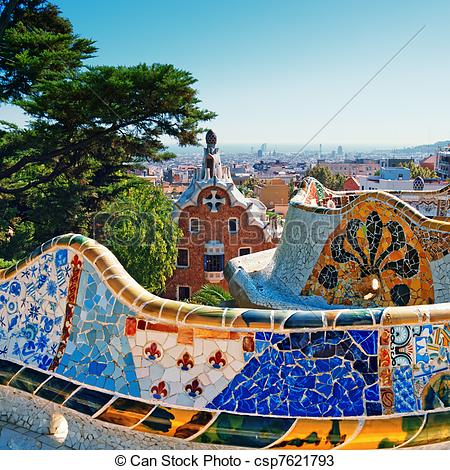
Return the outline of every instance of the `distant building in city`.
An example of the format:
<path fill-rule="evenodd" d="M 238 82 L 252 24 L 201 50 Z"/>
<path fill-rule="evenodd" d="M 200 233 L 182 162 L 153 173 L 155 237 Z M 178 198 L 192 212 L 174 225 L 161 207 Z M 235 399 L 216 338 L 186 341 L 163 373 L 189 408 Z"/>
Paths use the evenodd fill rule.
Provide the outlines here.
<path fill-rule="evenodd" d="M 437 179 L 424 179 L 421 177 L 411 178 L 410 168 L 396 167 L 381 168 L 379 176 L 372 176 L 360 175 L 349 177 L 344 183 L 344 190 L 389 190 L 393 191 L 404 190 L 436 190 L 445 186 L 445 183 Z"/>
<path fill-rule="evenodd" d="M 440 177 L 446 179 L 450 179 L 450 145 L 446 147 L 441 149 L 437 153 L 437 172 Z"/>
<path fill-rule="evenodd" d="M 256 194 L 258 198 L 266 207 L 270 209 L 274 209 L 276 205 L 287 205 L 289 201 L 289 187 L 287 183 L 281 178 L 273 178 L 271 179 L 263 180 L 263 185 L 256 189 Z"/>
<path fill-rule="evenodd" d="M 163 192 L 169 197 L 174 200 L 177 200 L 182 193 L 187 189 L 187 185 L 179 184 L 172 184 L 167 182 L 163 182 L 162 184 Z"/>
<path fill-rule="evenodd" d="M 383 167 L 380 171 L 379 180 L 405 181 L 410 180 L 411 170 L 405 167 Z"/>
<path fill-rule="evenodd" d="M 163 179 L 163 171 L 152 167 L 147 167 L 143 166 L 143 167 L 130 170 L 129 169 L 129 173 L 137 176 L 143 179 L 149 183 L 155 184 L 159 184 Z"/>
<path fill-rule="evenodd" d="M 337 156 L 343 156 L 343 149 L 341 145 L 340 144 L 337 148 Z"/>
<path fill-rule="evenodd" d="M 176 202 L 173 217 L 183 232 L 183 237 L 178 246 L 177 268 L 173 276 L 166 285 L 166 297 L 177 299 L 187 299 L 204 285 L 210 283 L 220 284 L 223 288 L 228 288 L 223 273 L 226 263 L 232 258 L 259 251 L 273 248 L 279 240 L 281 229 L 276 218 L 269 219 L 266 213 L 267 209 L 263 203 L 256 199 L 244 197 L 233 182 L 229 169 L 222 165 L 216 142 L 216 135 L 210 130 L 206 135 L 206 144 L 202 166 L 193 177 L 188 187 Z"/>
<path fill-rule="evenodd" d="M 408 158 L 384 158 L 379 161 L 381 167 L 384 168 L 402 167 L 414 160 L 410 157 L 406 157 Z"/>
<path fill-rule="evenodd" d="M 163 176 L 163 181 L 171 183 L 180 183 L 187 184 L 192 178 L 196 171 L 197 167 L 194 165 L 179 165 L 174 168 L 169 168 L 164 171 Z"/>
<path fill-rule="evenodd" d="M 352 160 L 340 162 L 327 161 L 323 160 L 318 160 L 317 165 L 322 167 L 326 167 L 330 169 L 332 173 L 337 174 L 342 174 L 350 176 L 353 175 L 373 175 L 380 170 L 380 163 L 374 160 L 366 159 L 355 159 L 357 160 Z"/>
<path fill-rule="evenodd" d="M 427 168 L 433 171 L 436 171 L 437 165 L 437 155 L 431 155 L 425 158 L 420 161 L 419 165 L 424 168 Z"/>
<path fill-rule="evenodd" d="M 268 163 L 267 163 L 262 160 L 261 160 L 253 165 L 253 169 L 258 172 L 263 172 L 267 171 L 269 167 Z"/>

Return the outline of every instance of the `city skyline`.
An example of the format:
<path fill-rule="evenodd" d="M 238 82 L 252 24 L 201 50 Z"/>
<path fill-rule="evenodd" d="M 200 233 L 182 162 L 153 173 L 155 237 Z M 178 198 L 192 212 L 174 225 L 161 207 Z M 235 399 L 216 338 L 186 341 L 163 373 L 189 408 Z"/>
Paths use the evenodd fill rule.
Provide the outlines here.
<path fill-rule="evenodd" d="M 446 80 L 450 67 L 445 60 L 449 47 L 445 37 L 450 4 L 443 1 L 433 2 L 433 8 L 419 1 L 389 3 L 385 1 L 363 5 L 356 2 L 306 2 L 284 1 L 275 5 L 268 1 L 214 2 L 207 5 L 199 1 L 147 2 L 136 0 L 131 4 L 121 1 L 56 0 L 63 14 L 71 20 L 77 33 L 95 39 L 99 48 L 98 56 L 91 60 L 92 64 L 130 65 L 142 62 L 172 63 L 178 67 L 189 70 L 198 81 L 197 86 L 203 106 L 218 113 L 218 117 L 204 126 L 213 128 L 219 136 L 219 145 L 258 145 L 267 142 L 269 148 L 282 144 L 300 148 L 421 28 L 426 28 L 305 148 L 310 151 L 323 144 L 324 148 L 340 145 L 349 148 L 396 148 L 433 143 L 450 137 L 448 130 L 449 112 L 443 104 L 450 95 Z M 23 118 L 15 109 L 2 107 L 0 118 L 23 123 Z"/>

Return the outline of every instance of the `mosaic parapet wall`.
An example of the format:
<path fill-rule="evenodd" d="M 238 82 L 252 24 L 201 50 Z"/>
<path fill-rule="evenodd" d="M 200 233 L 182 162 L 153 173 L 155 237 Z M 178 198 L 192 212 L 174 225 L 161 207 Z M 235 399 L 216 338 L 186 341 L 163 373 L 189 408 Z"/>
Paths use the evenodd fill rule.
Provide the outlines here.
<path fill-rule="evenodd" d="M 450 184 L 438 190 L 398 190 L 400 191 L 388 190 L 384 192 L 397 197 L 419 212 L 423 215 L 430 218 L 435 218 L 444 220 L 450 217 Z M 324 187 L 324 197 L 330 197 L 334 200 L 336 205 L 341 206 L 349 202 L 362 193 L 371 191 L 331 191 Z M 316 186 L 321 184 L 316 181 Z M 376 191 L 371 192 L 375 193 Z"/>
<path fill-rule="evenodd" d="M 117 424 L 144 432 L 152 432 L 199 442 L 265 448 L 305 449 L 406 447 L 448 440 L 450 431 L 449 368 L 450 308 L 448 304 L 349 310 L 300 311 L 214 308 L 162 299 L 147 292 L 128 275 L 109 251 L 92 240 L 76 235 L 66 235 L 45 244 L 24 261 L 0 274 L 0 384 L 23 390 L 99 420 Z"/>
<path fill-rule="evenodd" d="M 368 307 L 422 305 L 450 301 L 450 222 L 444 217 L 449 207 L 449 187 L 436 191 L 407 191 L 394 194 L 376 191 L 347 193 L 330 191 L 312 178 L 307 178 L 300 193 L 291 200 L 281 243 L 274 252 L 251 255 L 233 260 L 227 268 L 226 273 L 232 292 L 242 305 L 265 306 L 275 308 L 308 308 L 314 299 L 313 308 L 332 308 L 336 306 L 361 306 Z M 437 213 L 442 215 L 439 219 L 426 217 L 409 204 L 406 199 L 420 207 L 424 204 L 435 204 Z M 264 258 L 266 266 L 256 270 L 252 268 L 252 263 Z"/>

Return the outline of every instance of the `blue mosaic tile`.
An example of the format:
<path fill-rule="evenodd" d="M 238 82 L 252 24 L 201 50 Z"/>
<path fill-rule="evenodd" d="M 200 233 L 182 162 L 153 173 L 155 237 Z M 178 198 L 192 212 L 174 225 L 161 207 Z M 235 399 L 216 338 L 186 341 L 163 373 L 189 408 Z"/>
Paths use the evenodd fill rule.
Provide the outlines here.
<path fill-rule="evenodd" d="M 295 312 L 286 320 L 284 324 L 284 328 L 288 329 L 295 328 L 304 328 L 323 327 L 324 324 L 323 315 L 321 312 L 316 312 L 310 311 L 308 312 L 302 311 L 300 312 Z"/>
<path fill-rule="evenodd" d="M 68 250 L 66 249 L 61 249 L 56 251 L 55 256 L 55 266 L 57 267 L 61 267 L 68 264 Z"/>
<path fill-rule="evenodd" d="M 75 376 L 82 382 L 98 387 L 105 387 L 112 391 L 140 396 L 139 387 L 136 376 L 134 363 L 127 338 L 119 333 L 118 323 L 123 328 L 125 318 L 121 319 L 115 318 L 113 324 L 105 321 L 107 317 L 115 317 L 111 313 L 111 305 L 107 309 L 98 306 L 104 296 L 97 292 L 105 292 L 105 287 L 101 284 L 97 274 L 93 272 L 82 271 L 79 285 L 87 285 L 86 291 L 78 290 L 84 298 L 78 300 L 88 312 L 79 308 L 74 310 L 73 324 L 79 326 L 71 329 L 71 333 L 67 347 L 58 368 L 59 373 L 68 376 Z M 111 341 L 115 337 L 119 343 L 120 354 Z M 119 308 L 117 301 L 115 307 Z"/>
<path fill-rule="evenodd" d="M 365 412 L 363 391 L 366 386 L 374 383 L 378 376 L 369 372 L 369 357 L 359 349 L 359 360 L 365 364 L 364 373 L 358 372 L 352 365 L 351 361 L 335 356 L 336 347 L 342 342 L 354 343 L 346 332 L 337 331 L 328 336 L 324 332 L 304 333 L 295 333 L 283 337 L 279 342 L 272 346 L 266 341 L 260 341 L 267 346 L 260 355 L 252 358 L 221 393 L 208 404 L 208 408 L 251 413 L 313 417 L 326 416 L 354 416 Z M 378 394 L 374 387 L 367 392 L 371 399 Z M 365 342 L 370 335 L 363 335 L 356 339 Z M 373 406 L 370 411 L 376 414 L 377 407 Z M 262 335 L 258 337 L 267 339 L 269 336 Z M 286 349 L 291 346 L 291 350 Z"/>
<path fill-rule="evenodd" d="M 381 415 L 382 413 L 382 407 L 380 402 L 366 402 L 366 412 L 367 416 L 374 416 Z"/>
<path fill-rule="evenodd" d="M 349 334 L 351 335 L 355 342 L 359 344 L 359 346 L 363 348 L 367 355 L 372 355 L 377 354 L 378 335 L 378 331 L 349 330 Z"/>
<path fill-rule="evenodd" d="M 393 373 L 394 408 L 396 412 L 402 413 L 403 412 L 407 412 L 416 411 L 417 407 L 416 401 L 414 395 L 414 391 L 412 377 L 412 368 L 409 366 L 399 366 L 394 368 Z"/>
<path fill-rule="evenodd" d="M 270 346 L 270 342 L 268 341 L 258 340 L 256 341 L 255 342 L 255 349 L 257 354 L 261 353 L 265 350 Z"/>
<path fill-rule="evenodd" d="M 370 311 L 359 310 L 355 311 L 344 312 L 338 315 L 335 322 L 336 326 L 350 326 L 355 325 L 362 326 L 364 325 L 369 326 L 373 325 L 373 318 Z"/>
<path fill-rule="evenodd" d="M 385 309 L 383 308 L 379 308 L 377 309 L 371 309 L 371 312 L 376 324 L 379 325 L 381 321 L 381 319 Z"/>
<path fill-rule="evenodd" d="M 260 310 L 248 310 L 241 314 L 241 316 L 242 320 L 249 326 L 253 323 L 257 323 L 263 321 L 267 316 L 267 312 Z"/>
<path fill-rule="evenodd" d="M 378 383 L 375 383 L 369 387 L 365 390 L 365 399 L 368 401 L 380 401 L 380 394 L 379 387 Z"/>

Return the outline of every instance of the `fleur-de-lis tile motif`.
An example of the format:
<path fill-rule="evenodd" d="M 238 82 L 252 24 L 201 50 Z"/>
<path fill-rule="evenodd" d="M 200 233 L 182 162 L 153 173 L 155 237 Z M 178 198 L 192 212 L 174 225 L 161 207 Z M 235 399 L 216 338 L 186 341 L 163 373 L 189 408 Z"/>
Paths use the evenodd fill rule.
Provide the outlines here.
<path fill-rule="evenodd" d="M 157 399 L 161 399 L 165 397 L 167 397 L 168 393 L 166 384 L 163 380 L 156 385 L 151 388 L 151 393 L 153 394 L 153 398 Z"/>
<path fill-rule="evenodd" d="M 406 305 L 432 302 L 431 273 L 420 244 L 411 229 L 388 215 L 384 214 L 383 219 L 377 211 L 373 210 L 365 219 L 351 218 L 344 220 L 327 242 L 320 258 L 302 293 L 303 295 L 320 294 L 332 303 L 354 304 L 391 305 L 402 306 Z M 427 286 L 426 278 L 430 278 L 430 285 Z"/>
<path fill-rule="evenodd" d="M 210 356 L 208 363 L 214 368 L 219 369 L 224 366 L 226 365 L 226 361 L 221 351 L 217 351 L 214 355 Z"/>
<path fill-rule="evenodd" d="M 82 262 L 78 255 L 79 254 L 75 254 L 71 263 L 74 267 L 79 268 L 81 268 L 82 264 Z"/>
<path fill-rule="evenodd" d="M 193 381 L 185 386 L 185 390 L 188 394 L 190 396 L 194 398 L 202 394 L 203 391 L 201 387 L 200 388 L 200 383 L 198 379 L 194 379 Z"/>
<path fill-rule="evenodd" d="M 182 356 L 177 362 L 177 366 L 181 368 L 181 370 L 186 371 L 190 369 L 195 365 L 191 356 L 188 352 L 185 352 Z"/>
<path fill-rule="evenodd" d="M 144 348 L 144 353 L 147 359 L 154 361 L 161 358 L 162 357 L 162 353 L 159 348 L 157 342 L 153 342 Z"/>

